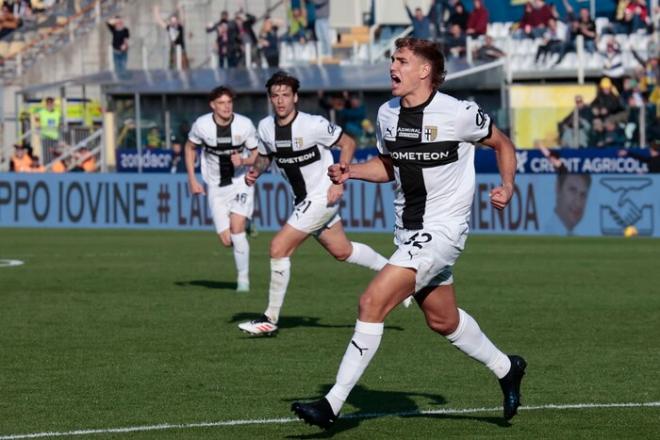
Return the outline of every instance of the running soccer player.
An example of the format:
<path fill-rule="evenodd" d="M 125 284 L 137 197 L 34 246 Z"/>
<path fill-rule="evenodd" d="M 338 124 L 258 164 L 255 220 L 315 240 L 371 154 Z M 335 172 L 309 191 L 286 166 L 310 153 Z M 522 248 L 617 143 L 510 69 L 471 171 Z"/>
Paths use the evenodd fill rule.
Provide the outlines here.
<path fill-rule="evenodd" d="M 492 124 L 491 118 L 473 102 L 461 101 L 437 91 L 444 78 L 444 56 L 433 42 L 412 38 L 397 39 L 390 70 L 393 99 L 381 106 L 378 113 L 377 145 L 380 155 L 363 164 L 333 164 L 328 172 L 334 183 L 342 183 L 350 178 L 374 182 L 396 181 L 395 206 L 396 220 L 395 243 L 398 247 L 387 264 L 375 277 L 360 298 L 359 314 L 354 333 L 339 367 L 335 384 L 324 398 L 310 403 L 293 402 L 292 409 L 303 421 L 328 429 L 334 423 L 344 403 L 378 349 L 382 337 L 385 318 L 393 308 L 412 293 L 423 312 L 428 326 L 434 331 L 444 336 L 457 348 L 488 367 L 498 379 L 504 396 L 504 417 L 507 421 L 514 416 L 520 403 L 520 386 L 526 365 L 524 359 L 515 355 L 507 356 L 492 343 L 469 314 L 457 307 L 451 270 L 465 245 L 475 184 L 474 152 L 477 141 L 496 150 L 502 184 L 490 192 L 491 204 L 502 210 L 512 198 L 516 165 L 515 150 L 510 140 Z"/>
<path fill-rule="evenodd" d="M 196 179 L 194 167 L 197 148 L 202 147 L 201 166 L 202 175 L 208 189 L 208 200 L 217 234 L 222 245 L 228 247 L 232 246 L 237 272 L 237 291 L 244 292 L 249 291 L 249 257 L 250 249 L 246 234 L 246 225 L 253 212 L 253 200 L 254 188 L 247 186 L 244 178 L 246 167 L 253 164 L 257 154 L 257 146 L 258 142 L 254 125 L 250 119 L 233 111 L 234 92 L 229 87 L 221 86 L 210 91 L 208 99 L 212 112 L 199 117 L 193 124 L 185 146 L 186 166 L 190 191 L 193 195 L 205 193 L 204 187 Z"/>
<path fill-rule="evenodd" d="M 290 185 L 294 198 L 294 210 L 287 222 L 270 243 L 271 271 L 268 306 L 263 315 L 257 319 L 238 324 L 241 330 L 254 335 L 267 335 L 279 330 L 277 325 L 290 277 L 290 257 L 306 238 L 312 234 L 324 248 L 338 260 L 353 263 L 378 271 L 386 264 L 386 259 L 365 244 L 349 241 L 345 234 L 338 212 L 340 200 L 344 190 L 343 183 L 333 184 L 327 174 L 327 169 L 334 161 L 329 149 L 335 145 L 341 147 L 340 162 L 345 165 L 351 162 L 356 145 L 353 139 L 343 133 L 341 128 L 330 123 L 323 117 L 297 111 L 299 80 L 284 72 L 277 72 L 265 84 L 275 116 L 263 118 L 258 125 L 259 155 L 244 177 L 250 187 L 273 161 Z"/>

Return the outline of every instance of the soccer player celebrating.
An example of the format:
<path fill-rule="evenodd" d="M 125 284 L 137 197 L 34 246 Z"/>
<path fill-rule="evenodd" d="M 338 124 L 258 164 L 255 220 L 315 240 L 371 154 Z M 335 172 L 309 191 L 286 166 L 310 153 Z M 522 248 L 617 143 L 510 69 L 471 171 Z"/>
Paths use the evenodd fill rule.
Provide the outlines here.
<path fill-rule="evenodd" d="M 208 187 L 208 200 L 216 230 L 221 243 L 225 246 L 232 246 L 237 272 L 237 291 L 242 292 L 249 291 L 249 256 L 250 250 L 246 235 L 246 222 L 252 217 L 254 188 L 247 186 L 244 178 L 246 167 L 253 164 L 256 157 L 258 141 L 254 125 L 250 119 L 233 111 L 234 92 L 229 87 L 221 86 L 212 90 L 207 99 L 213 112 L 200 116 L 193 124 L 185 146 L 185 156 L 189 187 L 192 194 L 205 194 L 204 187 L 196 180 L 194 166 L 196 155 L 196 148 L 202 147 L 201 168 L 203 178 Z"/>
<path fill-rule="evenodd" d="M 504 418 L 508 420 L 514 416 L 520 403 L 520 386 L 526 365 L 523 357 L 505 355 L 492 343 L 469 314 L 457 307 L 451 270 L 465 245 L 475 184 L 474 153 L 476 141 L 496 150 L 502 184 L 490 192 L 491 204 L 498 209 L 503 209 L 512 197 L 516 166 L 515 151 L 511 141 L 493 125 L 489 117 L 473 102 L 461 101 L 436 91 L 444 79 L 444 57 L 433 42 L 412 38 L 397 39 L 390 70 L 393 99 L 381 106 L 378 113 L 377 141 L 379 156 L 362 164 L 333 164 L 328 172 L 333 182 L 339 185 L 350 178 L 374 182 L 396 181 L 395 205 L 396 221 L 395 242 L 397 249 L 385 267 L 375 277 L 360 298 L 358 318 L 353 336 L 341 362 L 334 386 L 323 399 L 308 403 L 295 402 L 291 409 L 304 421 L 325 428 L 332 426 L 342 406 L 376 352 L 382 337 L 385 318 L 394 307 L 412 293 L 423 312 L 429 327 L 446 338 L 461 351 L 482 363 L 496 375 L 504 395 Z"/>
<path fill-rule="evenodd" d="M 265 84 L 275 116 L 266 117 L 258 123 L 259 155 L 244 177 L 248 185 L 252 185 L 273 161 L 290 185 L 294 198 L 294 211 L 287 222 L 270 243 L 271 271 L 268 307 L 260 318 L 239 324 L 240 330 L 255 335 L 268 335 L 278 330 L 277 324 L 290 278 L 290 257 L 309 235 L 313 235 L 322 246 L 338 260 L 356 264 L 378 271 L 385 265 L 387 260 L 365 244 L 349 241 L 345 234 L 338 212 L 340 199 L 343 193 L 343 183 L 333 184 L 327 174 L 327 169 L 334 161 L 329 149 L 337 144 L 341 149 L 340 163 L 347 166 L 352 160 L 356 145 L 353 139 L 343 133 L 341 128 L 330 123 L 323 117 L 300 112 L 296 108 L 298 98 L 299 80 L 284 72 L 277 72 Z"/>

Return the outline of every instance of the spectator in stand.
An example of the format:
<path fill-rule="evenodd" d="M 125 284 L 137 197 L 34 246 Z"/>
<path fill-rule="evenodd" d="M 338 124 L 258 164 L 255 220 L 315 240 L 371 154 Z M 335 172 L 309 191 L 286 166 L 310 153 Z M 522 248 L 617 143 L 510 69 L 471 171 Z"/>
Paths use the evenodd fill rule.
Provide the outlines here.
<path fill-rule="evenodd" d="M 548 21 L 548 26 L 544 33 L 542 42 L 539 46 L 535 58 L 535 63 L 545 62 L 548 54 L 557 54 L 561 53 L 564 43 L 561 35 L 558 29 L 557 22 L 553 17 Z"/>
<path fill-rule="evenodd" d="M 660 145 L 656 142 L 649 149 L 649 155 L 644 155 L 623 149 L 619 150 L 618 154 L 620 157 L 624 157 L 628 156 L 638 160 L 639 161 L 647 164 L 648 169 L 650 173 L 660 173 Z"/>
<path fill-rule="evenodd" d="M 452 24 L 450 28 L 450 34 L 447 38 L 445 44 L 444 51 L 445 49 L 445 56 L 449 59 L 456 59 L 464 57 L 466 52 L 466 37 L 461 28 L 458 24 Z"/>
<path fill-rule="evenodd" d="M 249 44 L 250 53 L 252 60 L 256 60 L 257 46 L 257 38 L 252 26 L 256 23 L 256 17 L 240 9 L 236 14 L 234 20 L 236 32 L 236 37 L 240 45 L 240 57 L 237 64 L 245 64 L 245 51 Z"/>
<path fill-rule="evenodd" d="M 523 15 L 521 19 L 517 25 L 517 29 L 513 32 L 513 39 L 535 38 L 534 29 L 534 16 L 533 12 L 534 10 L 533 5 L 531 1 L 525 3 Z"/>
<path fill-rule="evenodd" d="M 46 172 L 46 169 L 44 165 L 40 163 L 40 158 L 37 156 L 33 156 L 32 161 L 29 168 L 25 171 L 31 173 L 42 173 Z"/>
<path fill-rule="evenodd" d="M 330 12 L 330 0 L 308 0 L 314 3 L 315 9 L 315 34 L 320 44 L 321 56 L 332 56 L 332 50 L 330 38 L 330 26 L 329 22 Z"/>
<path fill-rule="evenodd" d="M 624 14 L 624 21 L 627 26 L 628 33 L 633 33 L 641 30 L 645 30 L 650 23 L 648 15 L 648 11 L 644 0 L 631 0 L 629 4 L 626 7 Z"/>
<path fill-rule="evenodd" d="M 153 127 L 148 131 L 146 138 L 146 146 L 153 149 L 162 148 L 163 142 L 161 138 L 159 129 L 157 127 Z"/>
<path fill-rule="evenodd" d="M 579 29 L 578 33 L 584 37 L 584 49 L 590 53 L 596 52 L 596 28 L 594 20 L 590 17 L 589 9 L 585 8 L 581 8 L 579 14 Z"/>
<path fill-rule="evenodd" d="M 39 128 L 42 145 L 49 154 L 55 149 L 59 141 L 62 128 L 62 118 L 60 108 L 55 106 L 54 98 L 48 96 L 45 101 L 45 106 L 40 108 L 36 114 L 36 122 Z"/>
<path fill-rule="evenodd" d="M 172 150 L 172 159 L 170 171 L 172 173 L 186 173 L 185 160 L 185 156 L 183 152 L 181 141 L 177 138 L 173 138 L 171 142 Z"/>
<path fill-rule="evenodd" d="M 115 71 L 119 76 L 123 76 L 126 72 L 126 68 L 130 34 L 129 29 L 125 27 L 124 22 L 120 16 L 117 16 L 107 21 L 107 25 L 112 35 L 112 41 L 113 59 Z"/>
<path fill-rule="evenodd" d="M 475 60 L 488 62 L 493 61 L 506 56 L 506 53 L 494 45 L 492 37 L 488 35 L 486 35 L 484 44 L 476 50 L 473 56 Z"/>
<path fill-rule="evenodd" d="M 555 12 L 550 5 L 546 4 L 544 0 L 534 0 L 534 7 L 531 14 L 531 18 L 533 30 L 532 31 L 535 37 L 540 37 L 544 34 L 545 30 L 548 26 L 550 19 L 555 18 L 556 20 Z"/>
<path fill-rule="evenodd" d="M 613 37 L 606 43 L 606 51 L 600 54 L 604 57 L 603 64 L 603 75 L 610 79 L 617 91 L 623 91 L 623 77 L 625 73 L 623 62 L 623 57 L 619 47 Z"/>
<path fill-rule="evenodd" d="M 612 119 L 616 122 L 621 122 L 625 120 L 626 116 L 626 112 L 617 90 L 613 88 L 612 81 L 606 77 L 601 79 L 595 99 L 591 104 L 591 107 L 595 118 L 608 119 Z"/>
<path fill-rule="evenodd" d="M 32 163 L 32 159 L 26 150 L 25 146 L 21 144 L 15 144 L 14 147 L 15 150 L 13 154 L 10 159 L 10 171 L 17 172 L 28 172 L 30 168 Z"/>
<path fill-rule="evenodd" d="M 468 20 L 466 34 L 473 37 L 481 36 L 486 34 L 489 20 L 489 13 L 485 6 L 483 5 L 481 0 L 474 0 L 474 9 L 470 14 Z"/>
<path fill-rule="evenodd" d="M 560 145 L 575 148 L 589 146 L 589 138 L 593 114 L 591 109 L 584 101 L 582 95 L 575 95 L 575 107 L 558 125 L 558 129 L 560 136 Z M 574 129 L 576 118 L 578 123 L 577 145 Z"/>
<path fill-rule="evenodd" d="M 373 124 L 370 120 L 365 118 L 362 122 L 362 136 L 358 140 L 358 147 L 362 148 L 371 147 L 375 146 L 377 141 L 376 132 L 375 128 Z"/>
<path fill-rule="evenodd" d="M 314 3 L 310 1 L 305 1 L 304 5 L 307 22 L 306 32 L 309 38 L 314 41 L 318 41 L 315 28 L 316 24 L 316 7 Z"/>
<path fill-rule="evenodd" d="M 0 39 L 4 38 L 15 30 L 20 26 L 20 21 L 18 17 L 12 12 L 12 7 L 7 4 L 3 4 L 0 13 Z"/>
<path fill-rule="evenodd" d="M 279 43 L 278 28 L 273 18 L 266 16 L 263 21 L 261 29 L 259 33 L 258 46 L 261 52 L 265 58 L 269 67 L 279 67 Z"/>
<path fill-rule="evenodd" d="M 605 134 L 603 122 L 601 118 L 595 117 L 592 122 L 592 129 L 589 135 L 589 147 L 601 148 L 605 145 Z"/>
<path fill-rule="evenodd" d="M 448 25 L 451 34 L 451 27 L 456 24 L 460 27 L 462 34 L 467 30 L 467 23 L 469 18 L 469 14 L 467 13 L 463 4 L 461 1 L 457 1 L 454 6 L 454 8 L 448 20 Z"/>
<path fill-rule="evenodd" d="M 169 69 L 177 69 L 177 48 L 180 48 L 181 56 L 181 67 L 186 70 L 189 66 L 185 48 L 185 32 L 184 25 L 185 21 L 183 8 L 181 4 L 177 4 L 177 12 L 171 15 L 167 22 L 162 19 L 159 6 L 155 5 L 153 10 L 155 22 L 167 32 L 170 46 L 169 57 Z"/>
<path fill-rule="evenodd" d="M 67 146 L 61 142 L 58 148 L 54 149 L 53 154 L 54 159 L 51 168 L 51 172 L 56 173 L 62 173 L 66 172 L 67 168 L 65 162 L 61 158 L 63 152 L 63 148 Z"/>
<path fill-rule="evenodd" d="M 76 151 L 74 156 L 76 164 L 86 173 L 97 172 L 97 165 L 95 156 L 92 154 L 86 146 L 82 146 Z"/>
<path fill-rule="evenodd" d="M 605 130 L 604 135 L 604 147 L 623 147 L 625 143 L 625 134 L 616 122 L 611 118 L 606 120 L 604 126 Z"/>
<path fill-rule="evenodd" d="M 367 114 L 366 109 L 358 94 L 349 94 L 348 92 L 344 92 L 344 98 L 346 103 L 343 108 L 338 111 L 338 116 L 342 121 L 341 126 L 343 127 L 345 132 L 356 140 L 360 139 L 363 134 L 362 122 L 366 118 Z"/>
<path fill-rule="evenodd" d="M 300 8 L 291 8 L 288 12 L 288 20 L 289 24 L 286 38 L 287 42 L 305 44 L 307 41 L 307 35 L 305 31 L 307 22 L 302 9 Z"/>
<path fill-rule="evenodd" d="M 426 16 L 420 7 L 415 8 L 414 15 L 411 10 L 406 0 L 404 0 L 404 6 L 413 26 L 413 30 L 411 36 L 415 38 L 428 40 L 431 39 L 431 18 L 430 20 L 431 10 Z"/>

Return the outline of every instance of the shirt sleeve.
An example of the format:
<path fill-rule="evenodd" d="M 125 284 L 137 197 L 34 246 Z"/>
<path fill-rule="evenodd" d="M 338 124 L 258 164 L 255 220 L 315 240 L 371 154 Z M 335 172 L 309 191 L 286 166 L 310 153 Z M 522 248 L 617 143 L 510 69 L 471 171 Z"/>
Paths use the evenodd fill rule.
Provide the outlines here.
<path fill-rule="evenodd" d="M 460 101 L 456 112 L 455 129 L 456 135 L 458 140 L 475 143 L 487 139 L 492 134 L 492 121 L 489 115 L 484 112 L 476 103 L 467 101 Z"/>
<path fill-rule="evenodd" d="M 252 150 L 258 147 L 259 142 L 254 124 L 249 120 L 247 126 L 248 126 L 246 135 L 245 146 L 247 149 Z"/>
<path fill-rule="evenodd" d="M 202 145 L 203 143 L 199 126 L 199 121 L 195 121 L 188 135 L 188 140 L 194 144 L 198 146 Z"/>
<path fill-rule="evenodd" d="M 336 144 L 343 132 L 342 128 L 330 122 L 325 118 L 321 116 L 318 116 L 313 124 L 315 124 L 314 130 L 318 144 L 322 145 L 329 148 Z"/>
<path fill-rule="evenodd" d="M 376 128 L 376 145 L 380 155 L 390 155 L 390 153 L 387 148 L 384 141 L 381 126 L 380 119 L 377 119 Z"/>
<path fill-rule="evenodd" d="M 258 143 L 257 147 L 258 149 L 258 153 L 263 156 L 270 156 L 274 154 L 274 152 L 268 144 L 268 135 L 265 128 L 260 123 L 258 130 Z"/>

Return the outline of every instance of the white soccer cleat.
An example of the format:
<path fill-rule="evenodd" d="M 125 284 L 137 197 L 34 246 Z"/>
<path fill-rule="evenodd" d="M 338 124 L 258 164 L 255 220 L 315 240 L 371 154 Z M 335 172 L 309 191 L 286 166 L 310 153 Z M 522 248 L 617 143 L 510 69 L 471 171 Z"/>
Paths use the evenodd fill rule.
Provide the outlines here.
<path fill-rule="evenodd" d="M 237 284 L 236 292 L 249 292 L 250 288 L 250 286 L 249 281 L 238 281 Z"/>
<path fill-rule="evenodd" d="M 413 298 L 412 294 L 411 296 L 409 296 L 405 299 L 404 299 L 403 303 L 402 303 L 405 308 L 409 308 L 412 303 Z"/>
<path fill-rule="evenodd" d="M 278 326 L 274 323 L 264 314 L 260 317 L 254 320 L 241 323 L 238 326 L 241 331 L 248 333 L 255 336 L 260 336 L 262 335 L 267 336 L 272 334 L 278 330 Z"/>

